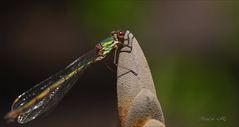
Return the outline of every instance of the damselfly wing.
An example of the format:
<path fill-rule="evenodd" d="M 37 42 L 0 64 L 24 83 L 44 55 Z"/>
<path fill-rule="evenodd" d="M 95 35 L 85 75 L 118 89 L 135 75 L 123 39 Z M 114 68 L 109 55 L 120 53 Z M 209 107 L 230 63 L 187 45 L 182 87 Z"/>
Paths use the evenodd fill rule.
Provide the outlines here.
<path fill-rule="evenodd" d="M 87 53 L 83 56 L 77 59 L 63 70 L 50 77 L 38 84 L 33 87 L 19 96 L 14 102 L 12 105 L 12 111 L 6 116 L 11 119 L 15 119 L 17 116 L 17 121 L 22 124 L 30 121 L 34 119 L 43 113 L 47 111 L 59 103 L 59 102 L 62 98 L 70 89 L 75 83 L 79 77 L 79 73 L 80 75 L 93 61 L 97 56 L 97 49 L 93 49 Z"/>
<path fill-rule="evenodd" d="M 18 123 L 24 124 L 34 119 L 53 108 L 53 107 L 57 105 L 64 96 L 72 87 L 76 82 L 82 72 L 90 65 L 106 57 L 117 45 L 121 43 L 118 39 L 122 39 L 123 36 L 121 31 L 115 31 L 112 36 L 102 41 L 96 45 L 96 48 L 86 53 L 82 56 L 77 59 L 61 71 L 55 74 L 38 84 L 33 87 L 16 98 L 12 105 L 11 111 L 4 117 L 10 121 L 17 119 Z"/>

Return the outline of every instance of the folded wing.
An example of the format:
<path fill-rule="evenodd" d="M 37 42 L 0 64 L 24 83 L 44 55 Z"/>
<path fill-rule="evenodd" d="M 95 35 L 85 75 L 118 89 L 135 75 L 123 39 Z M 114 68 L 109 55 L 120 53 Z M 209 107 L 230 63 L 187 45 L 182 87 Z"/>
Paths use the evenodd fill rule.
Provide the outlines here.
<path fill-rule="evenodd" d="M 18 122 L 22 124 L 26 123 L 36 118 L 44 113 L 48 111 L 53 107 L 57 105 L 64 96 L 72 87 L 76 82 L 79 77 L 79 73 L 80 75 L 97 57 L 97 49 L 93 49 L 84 55 L 80 57 L 73 62 L 71 64 L 61 71 L 53 75 L 30 89 L 22 94 L 13 102 L 11 111 L 5 116 L 5 118 L 11 121 L 17 119 Z"/>

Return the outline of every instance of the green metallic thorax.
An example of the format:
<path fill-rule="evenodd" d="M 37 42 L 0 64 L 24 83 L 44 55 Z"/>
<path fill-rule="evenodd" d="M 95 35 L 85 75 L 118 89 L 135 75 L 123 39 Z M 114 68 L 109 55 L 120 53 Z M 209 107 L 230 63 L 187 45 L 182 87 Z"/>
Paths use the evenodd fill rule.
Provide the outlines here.
<path fill-rule="evenodd" d="M 102 51 L 103 49 L 103 55 L 105 56 L 111 52 L 115 45 L 115 43 L 112 37 L 109 37 L 104 40 L 100 42 L 100 43 L 103 48 Z"/>

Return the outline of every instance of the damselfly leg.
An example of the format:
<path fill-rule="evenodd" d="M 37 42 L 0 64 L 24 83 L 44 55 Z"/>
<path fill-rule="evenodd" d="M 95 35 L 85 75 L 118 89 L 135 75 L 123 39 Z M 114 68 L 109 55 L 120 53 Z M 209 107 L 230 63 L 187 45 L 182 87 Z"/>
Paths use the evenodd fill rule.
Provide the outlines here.
<path fill-rule="evenodd" d="M 115 45 L 115 49 L 113 50 L 115 50 L 114 57 L 114 64 L 118 67 L 123 68 L 130 71 L 131 72 L 136 76 L 138 75 L 138 73 L 134 71 L 133 70 L 123 66 L 119 65 L 118 64 L 117 60 L 118 60 L 117 58 L 119 57 L 119 50 L 124 47 L 127 47 L 131 50 L 127 51 L 120 51 L 121 52 L 126 52 L 131 53 L 132 51 L 132 42 L 129 41 L 132 41 L 133 38 L 130 39 L 129 34 L 131 33 L 127 33 L 127 38 L 125 40 L 125 35 L 126 33 L 124 32 L 112 32 L 110 33 L 114 35 L 113 36 L 118 38 L 118 41 L 119 39 L 121 43 L 120 43 L 117 45 Z M 129 43 L 127 44 L 123 43 L 125 42 Z"/>

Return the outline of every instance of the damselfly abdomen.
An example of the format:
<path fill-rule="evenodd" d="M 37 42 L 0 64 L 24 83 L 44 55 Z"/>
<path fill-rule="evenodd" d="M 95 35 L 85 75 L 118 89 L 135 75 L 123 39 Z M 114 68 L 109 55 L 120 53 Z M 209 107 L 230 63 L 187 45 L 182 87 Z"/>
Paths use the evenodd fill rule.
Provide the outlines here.
<path fill-rule="evenodd" d="M 48 111 L 53 107 L 57 105 L 64 96 L 72 87 L 76 82 L 82 72 L 90 65 L 99 61 L 103 59 L 110 53 L 115 49 L 119 47 L 119 45 L 123 45 L 125 32 L 121 31 L 111 31 L 111 36 L 100 42 L 95 46 L 95 48 L 86 53 L 82 56 L 77 59 L 69 65 L 64 69 L 46 79 L 33 87 L 16 98 L 12 105 L 11 111 L 4 117 L 10 121 L 17 119 L 18 123 L 24 124 L 38 117 L 44 113 Z"/>

